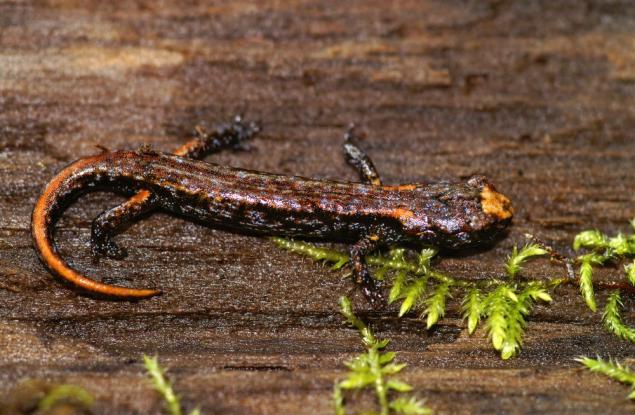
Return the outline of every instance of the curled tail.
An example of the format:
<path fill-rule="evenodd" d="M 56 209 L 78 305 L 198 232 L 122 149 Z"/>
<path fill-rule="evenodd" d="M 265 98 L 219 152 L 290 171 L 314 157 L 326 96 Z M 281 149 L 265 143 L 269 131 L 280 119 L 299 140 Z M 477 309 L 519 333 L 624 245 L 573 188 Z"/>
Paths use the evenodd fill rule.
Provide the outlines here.
<path fill-rule="evenodd" d="M 34 207 L 31 224 L 34 245 L 42 262 L 51 272 L 72 285 L 89 293 L 102 295 L 106 297 L 136 299 L 145 298 L 160 294 L 161 290 L 149 289 L 136 289 L 107 284 L 96 281 L 72 269 L 58 254 L 52 239 L 53 229 L 65 205 L 73 196 L 87 187 L 87 183 L 95 180 L 96 169 L 111 156 L 108 152 L 99 155 L 78 160 L 64 169 L 48 183 Z"/>

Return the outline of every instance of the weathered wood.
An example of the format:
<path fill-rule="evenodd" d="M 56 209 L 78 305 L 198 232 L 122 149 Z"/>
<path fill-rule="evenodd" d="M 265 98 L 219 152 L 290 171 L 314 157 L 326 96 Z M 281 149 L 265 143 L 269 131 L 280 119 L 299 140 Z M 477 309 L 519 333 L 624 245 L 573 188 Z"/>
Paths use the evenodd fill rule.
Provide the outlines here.
<path fill-rule="evenodd" d="M 222 232 L 159 213 L 131 227 L 118 240 L 131 251 L 128 260 L 91 263 L 87 244 L 90 219 L 122 199 L 105 193 L 86 196 L 66 213 L 56 238 L 66 258 L 91 275 L 134 286 L 156 285 L 166 291 L 162 297 L 136 303 L 100 301 L 80 296 L 55 281 L 39 263 L 30 241 L 29 216 L 42 185 L 66 163 L 96 151 L 95 145 L 132 150 L 146 143 L 166 152 L 185 140 L 196 123 L 214 124 L 246 108 L 248 117 L 263 119 L 265 133 L 254 141 L 254 151 L 217 155 L 214 161 L 275 172 L 353 180 L 357 178 L 341 157 L 342 134 L 347 124 L 354 120 L 369 133 L 365 145 L 388 184 L 480 173 L 488 175 L 514 202 L 517 212 L 511 234 L 494 248 L 476 255 L 444 258 L 439 267 L 453 275 L 476 278 L 499 273 L 508 250 L 529 231 L 567 252 L 574 233 L 589 226 L 616 233 L 635 213 L 634 168 L 635 9 L 629 1 L 402 1 L 324 2 L 128 2 L 114 6 L 106 2 L 0 2 L 0 393 L 8 391 L 23 378 L 43 378 L 82 384 L 96 396 L 95 414 L 159 413 L 162 404 L 145 381 L 140 362 L 141 353 L 158 354 L 173 376 L 188 408 L 199 404 L 204 413 L 330 413 L 332 383 L 344 374 L 342 362 L 361 350 L 356 333 L 342 325 L 336 300 L 352 287 L 343 275 L 274 247 L 269 241 Z M 372 312 L 358 294 L 354 304 L 409 365 L 405 377 L 438 413 L 629 413 L 634 405 L 624 400 L 627 388 L 581 370 L 572 359 L 580 354 L 631 357 L 635 348 L 603 332 L 599 318 L 584 307 L 574 287 L 559 288 L 553 306 L 540 306 L 531 319 L 521 357 L 503 362 L 491 349 L 482 332 L 467 337 L 455 305 L 440 326 L 428 333 L 414 318 L 397 319 L 394 308 Z M 526 269 L 530 276 L 555 275 L 563 270 L 543 260 Z M 601 272 L 601 278 L 615 278 L 618 269 Z"/>

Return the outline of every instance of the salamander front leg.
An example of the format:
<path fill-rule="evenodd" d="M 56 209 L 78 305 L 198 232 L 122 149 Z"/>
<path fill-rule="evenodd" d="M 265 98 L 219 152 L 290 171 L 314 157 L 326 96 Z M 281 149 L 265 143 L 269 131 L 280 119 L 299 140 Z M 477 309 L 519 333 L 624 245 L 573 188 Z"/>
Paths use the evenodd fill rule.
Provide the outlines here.
<path fill-rule="evenodd" d="M 358 137 L 355 133 L 355 126 L 351 125 L 345 136 L 345 142 L 343 146 L 347 162 L 357 170 L 363 183 L 371 184 L 375 186 L 381 186 L 382 182 L 377 170 L 369 156 L 358 146 Z"/>
<path fill-rule="evenodd" d="M 351 246 L 349 250 L 353 269 L 353 276 L 354 282 L 360 286 L 364 295 L 373 307 L 377 307 L 383 304 L 384 301 L 381 293 L 379 284 L 372 278 L 363 257 L 375 250 L 380 244 L 380 236 L 377 234 L 371 234 L 358 241 L 355 245 Z"/>
<path fill-rule="evenodd" d="M 114 259 L 123 259 L 126 255 L 126 250 L 118 246 L 112 238 L 129 223 L 137 219 L 142 215 L 156 208 L 156 200 L 148 190 L 142 190 L 122 204 L 100 214 L 92 223 L 91 240 L 91 248 L 94 258 L 104 255 Z M 223 125 L 212 132 L 207 132 L 199 126 L 195 131 L 195 137 L 174 151 L 175 155 L 188 158 L 200 159 L 209 154 L 228 148 L 241 148 L 244 142 L 252 138 L 260 132 L 261 128 L 258 122 L 245 122 L 241 116 L 236 116 L 231 123 Z"/>

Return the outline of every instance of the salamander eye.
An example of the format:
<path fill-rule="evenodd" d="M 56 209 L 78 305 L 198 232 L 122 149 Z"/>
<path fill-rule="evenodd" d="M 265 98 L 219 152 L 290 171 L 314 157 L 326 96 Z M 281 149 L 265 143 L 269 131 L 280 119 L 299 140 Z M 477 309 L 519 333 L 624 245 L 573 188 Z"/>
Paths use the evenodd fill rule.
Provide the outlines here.
<path fill-rule="evenodd" d="M 417 237 L 427 242 L 431 243 L 435 243 L 437 234 L 433 231 L 428 229 L 417 233 Z"/>
<path fill-rule="evenodd" d="M 489 185 L 489 183 L 486 177 L 484 176 L 478 175 L 474 175 L 476 176 L 472 176 L 467 180 L 467 184 L 472 187 L 479 189 L 484 188 L 484 187 Z"/>

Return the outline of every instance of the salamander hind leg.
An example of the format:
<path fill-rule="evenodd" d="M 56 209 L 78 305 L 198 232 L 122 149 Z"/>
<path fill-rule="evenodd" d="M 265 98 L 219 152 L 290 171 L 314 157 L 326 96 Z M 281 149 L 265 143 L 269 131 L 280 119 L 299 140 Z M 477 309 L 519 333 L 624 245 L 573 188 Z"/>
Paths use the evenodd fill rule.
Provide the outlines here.
<path fill-rule="evenodd" d="M 119 246 L 112 238 L 126 226 L 154 208 L 156 203 L 151 193 L 146 190 L 142 190 L 120 205 L 101 213 L 98 217 L 93 220 L 91 228 L 91 249 L 94 259 L 104 256 L 115 259 L 124 259 L 127 255 L 127 251 Z"/>
<path fill-rule="evenodd" d="M 378 307 L 384 304 L 384 300 L 379 285 L 372 277 L 364 260 L 364 256 L 375 250 L 380 244 L 380 235 L 372 233 L 361 239 L 354 245 L 350 247 L 351 264 L 353 268 L 353 276 L 354 282 L 360 286 L 365 297 L 373 307 Z"/>
<path fill-rule="evenodd" d="M 242 116 L 236 115 L 230 123 L 224 124 L 210 132 L 198 125 L 195 129 L 195 137 L 190 140 L 174 151 L 175 155 L 188 158 L 199 159 L 222 150 L 230 148 L 238 150 L 243 150 L 247 148 L 245 143 L 257 135 L 261 130 L 260 123 L 255 121 L 245 122 Z"/>
<path fill-rule="evenodd" d="M 382 184 L 380 176 L 370 157 L 359 147 L 358 142 L 359 137 L 355 132 L 355 126 L 351 125 L 345 136 L 345 142 L 343 146 L 345 155 L 346 161 L 357 170 L 363 183 L 371 184 L 375 186 L 381 186 Z"/>

